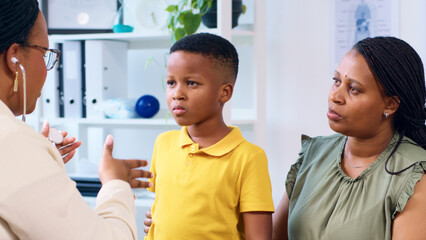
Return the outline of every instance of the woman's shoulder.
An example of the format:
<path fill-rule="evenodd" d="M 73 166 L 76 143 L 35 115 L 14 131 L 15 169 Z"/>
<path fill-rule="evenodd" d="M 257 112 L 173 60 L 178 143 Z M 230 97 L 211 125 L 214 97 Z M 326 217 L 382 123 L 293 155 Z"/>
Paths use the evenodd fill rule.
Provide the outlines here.
<path fill-rule="evenodd" d="M 396 156 L 402 160 L 399 161 L 404 161 L 408 163 L 421 162 L 423 162 L 426 168 L 426 150 L 424 149 L 409 138 L 404 136 L 396 152 L 395 153 Z"/>
<path fill-rule="evenodd" d="M 346 136 L 345 136 L 341 134 L 337 133 L 332 135 L 311 137 L 307 135 L 303 134 L 302 134 L 301 138 L 302 148 L 301 152 L 313 151 L 324 150 L 334 147 L 341 144 L 346 141 Z"/>
<path fill-rule="evenodd" d="M 1 128 L 0 131 L 0 141 L 4 141 L 9 142 L 14 139 L 16 138 L 20 140 L 22 144 L 34 136 L 39 135 L 30 126 L 23 122 L 13 117 L 6 116 L 1 114 L 0 119 Z"/>

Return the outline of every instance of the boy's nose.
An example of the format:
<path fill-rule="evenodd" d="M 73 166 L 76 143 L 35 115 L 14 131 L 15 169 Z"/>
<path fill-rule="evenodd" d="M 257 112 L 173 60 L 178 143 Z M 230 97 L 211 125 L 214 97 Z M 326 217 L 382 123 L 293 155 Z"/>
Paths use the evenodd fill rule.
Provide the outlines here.
<path fill-rule="evenodd" d="M 184 97 L 184 93 L 181 88 L 182 87 L 177 87 L 174 92 L 173 97 L 174 100 L 182 100 L 186 97 Z"/>

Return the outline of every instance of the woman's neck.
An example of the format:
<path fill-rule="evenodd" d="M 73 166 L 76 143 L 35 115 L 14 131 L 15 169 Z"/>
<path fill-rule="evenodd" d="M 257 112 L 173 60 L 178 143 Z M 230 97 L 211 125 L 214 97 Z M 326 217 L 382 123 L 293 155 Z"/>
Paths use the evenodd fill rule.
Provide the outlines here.
<path fill-rule="evenodd" d="M 372 137 L 364 138 L 349 136 L 345 146 L 345 157 L 347 157 L 354 160 L 359 159 L 363 159 L 376 158 L 386 149 L 390 142 L 394 134 L 394 130 L 390 130 L 386 131 L 383 131 Z"/>

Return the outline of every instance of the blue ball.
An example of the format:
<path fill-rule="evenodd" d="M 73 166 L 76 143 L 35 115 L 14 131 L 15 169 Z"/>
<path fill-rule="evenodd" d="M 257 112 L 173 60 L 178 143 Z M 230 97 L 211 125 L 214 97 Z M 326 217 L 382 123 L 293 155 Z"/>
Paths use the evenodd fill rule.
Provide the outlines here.
<path fill-rule="evenodd" d="M 142 95 L 137 101 L 135 105 L 135 110 L 140 117 L 145 118 L 150 118 L 157 114 L 159 110 L 159 102 L 154 96 L 150 95 Z"/>

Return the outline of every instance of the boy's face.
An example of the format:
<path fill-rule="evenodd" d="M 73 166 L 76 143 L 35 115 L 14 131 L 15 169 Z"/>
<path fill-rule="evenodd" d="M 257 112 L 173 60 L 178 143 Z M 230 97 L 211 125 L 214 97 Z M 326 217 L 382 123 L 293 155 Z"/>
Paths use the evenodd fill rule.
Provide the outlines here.
<path fill-rule="evenodd" d="M 201 124 L 208 121 L 222 121 L 222 112 L 223 104 L 231 98 L 233 85 L 224 82 L 225 74 L 212 66 L 212 60 L 208 57 L 199 54 L 182 51 L 176 51 L 170 55 L 167 66 L 167 83 L 166 98 L 169 109 L 177 123 L 182 126 L 187 126 Z"/>

